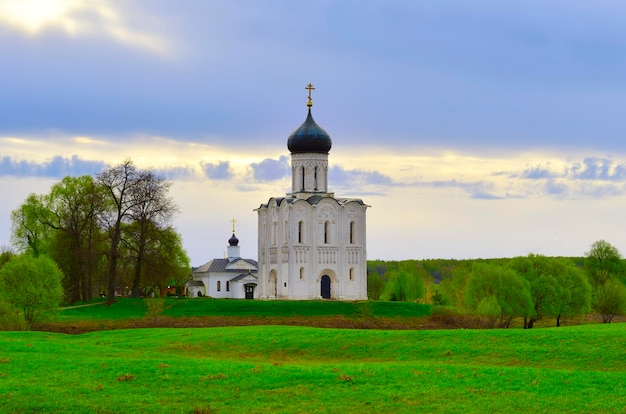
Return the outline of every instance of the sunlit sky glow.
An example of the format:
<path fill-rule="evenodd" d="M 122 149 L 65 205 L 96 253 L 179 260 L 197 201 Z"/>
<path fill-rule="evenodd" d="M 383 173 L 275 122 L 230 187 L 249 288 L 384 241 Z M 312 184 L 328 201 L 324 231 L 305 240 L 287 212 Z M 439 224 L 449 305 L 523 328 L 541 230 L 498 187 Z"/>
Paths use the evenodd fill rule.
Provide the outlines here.
<path fill-rule="evenodd" d="M 333 137 L 328 188 L 339 196 L 361 197 L 372 208 L 368 210 L 368 257 L 372 259 L 506 257 L 534 252 L 549 255 L 582 256 L 594 240 L 605 239 L 623 251 L 626 247 L 626 233 L 620 216 L 626 207 L 626 148 L 622 118 L 626 95 L 626 5 L 612 1 L 475 2 L 349 1 L 201 1 L 171 2 L 164 0 L 0 0 L 0 51 L 3 57 L 0 103 L 0 244 L 10 244 L 10 214 L 31 192 L 42 193 L 65 175 L 94 174 L 129 157 L 140 167 L 153 168 L 173 181 L 172 192 L 182 212 L 174 221 L 195 267 L 224 253 L 234 216 L 243 256 L 256 258 L 257 229 L 255 208 L 273 196 L 283 196 L 291 186 L 287 136 L 306 118 L 306 83 L 315 84 L 313 117 Z"/>

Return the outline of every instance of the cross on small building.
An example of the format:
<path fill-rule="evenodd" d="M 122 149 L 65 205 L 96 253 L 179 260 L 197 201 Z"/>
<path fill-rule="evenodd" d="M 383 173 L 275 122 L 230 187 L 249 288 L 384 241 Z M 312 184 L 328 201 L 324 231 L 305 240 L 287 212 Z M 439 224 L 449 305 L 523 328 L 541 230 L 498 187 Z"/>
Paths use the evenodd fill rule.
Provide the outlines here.
<path fill-rule="evenodd" d="M 234 218 L 231 220 L 232 226 L 232 231 L 234 235 L 235 232 L 235 226 L 236 220 Z"/>

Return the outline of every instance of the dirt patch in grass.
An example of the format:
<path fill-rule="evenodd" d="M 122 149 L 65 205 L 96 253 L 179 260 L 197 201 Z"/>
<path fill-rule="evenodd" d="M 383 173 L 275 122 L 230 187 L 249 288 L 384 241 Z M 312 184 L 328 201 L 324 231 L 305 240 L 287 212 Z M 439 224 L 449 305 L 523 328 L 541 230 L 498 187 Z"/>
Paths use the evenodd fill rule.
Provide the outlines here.
<path fill-rule="evenodd" d="M 96 331 L 119 329 L 153 328 L 155 327 L 174 328 L 213 327 L 238 326 L 273 325 L 303 326 L 329 328 L 410 330 L 421 329 L 446 329 L 464 327 L 458 324 L 432 317 L 357 317 L 335 316 L 316 316 L 312 317 L 298 316 L 264 316 L 260 317 L 246 316 L 241 317 L 233 316 L 177 317 L 164 317 L 155 318 L 148 318 L 102 321 L 46 322 L 33 326 L 34 330 L 73 334 L 78 334 Z"/>

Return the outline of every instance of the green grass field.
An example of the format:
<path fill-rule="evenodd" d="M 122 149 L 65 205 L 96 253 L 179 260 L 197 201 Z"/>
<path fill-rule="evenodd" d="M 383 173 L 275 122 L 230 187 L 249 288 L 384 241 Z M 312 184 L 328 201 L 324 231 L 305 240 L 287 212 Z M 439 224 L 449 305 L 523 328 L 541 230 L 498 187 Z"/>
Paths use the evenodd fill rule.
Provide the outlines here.
<path fill-rule="evenodd" d="M 419 331 L 345 330 L 287 326 L 265 326 L 176 329 L 165 328 L 114 330 L 75 335 L 41 332 L 0 332 L 0 412 L 155 413 L 269 413 L 278 413 L 499 412 L 626 412 L 626 323 L 525 330 L 441 330 Z M 100 309 L 93 307 L 64 311 L 62 318 L 78 317 L 79 309 L 95 318 Z"/>

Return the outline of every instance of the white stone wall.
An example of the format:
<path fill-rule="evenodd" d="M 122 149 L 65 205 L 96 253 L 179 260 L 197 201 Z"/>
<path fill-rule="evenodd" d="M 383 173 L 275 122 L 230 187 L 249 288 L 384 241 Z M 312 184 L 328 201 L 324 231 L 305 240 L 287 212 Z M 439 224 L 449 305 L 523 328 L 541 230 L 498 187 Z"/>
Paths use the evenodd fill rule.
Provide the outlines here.
<path fill-rule="evenodd" d="M 313 206 L 302 198 L 291 204 L 284 200 L 278 207 L 275 199 L 270 200 L 268 207 L 258 209 L 259 221 L 259 297 L 264 298 L 289 299 L 318 299 L 321 292 L 321 277 L 325 274 L 331 278 L 331 299 L 362 300 L 367 299 L 366 250 L 366 206 L 354 200 L 341 206 L 333 197 L 325 197 L 317 204 Z M 352 240 L 350 236 L 350 225 L 353 221 Z"/>

